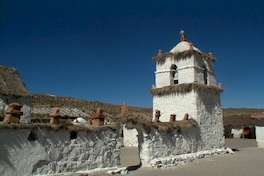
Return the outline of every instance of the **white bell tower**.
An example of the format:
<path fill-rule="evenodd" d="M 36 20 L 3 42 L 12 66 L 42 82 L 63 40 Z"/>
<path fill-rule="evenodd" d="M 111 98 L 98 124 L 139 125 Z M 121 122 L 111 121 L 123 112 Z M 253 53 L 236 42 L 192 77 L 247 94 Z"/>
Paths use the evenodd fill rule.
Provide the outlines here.
<path fill-rule="evenodd" d="M 206 54 L 203 53 L 190 42 L 188 42 L 183 30 L 179 33 L 181 34 L 181 39 L 179 43 L 168 52 L 163 54 L 160 49 L 157 56 L 152 59 L 156 62 L 155 80 L 155 84 L 150 91 L 153 95 L 153 117 L 155 117 L 155 111 L 160 110 L 160 116 L 159 120 L 165 122 L 169 121 L 172 114 L 176 115 L 176 120 L 182 120 L 185 114 L 188 113 L 190 118 L 196 119 L 202 131 L 211 125 L 212 125 L 216 128 L 212 129 L 212 133 L 221 131 L 220 134 L 223 135 L 222 111 L 220 99 L 220 93 L 224 90 L 220 83 L 218 87 L 215 78 L 214 63 L 216 59 L 212 55 L 212 53 Z"/>

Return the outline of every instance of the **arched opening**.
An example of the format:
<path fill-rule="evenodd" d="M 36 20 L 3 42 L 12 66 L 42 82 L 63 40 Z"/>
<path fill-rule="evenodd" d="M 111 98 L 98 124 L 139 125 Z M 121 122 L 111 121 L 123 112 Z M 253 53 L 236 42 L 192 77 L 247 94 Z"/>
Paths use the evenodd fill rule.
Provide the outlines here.
<path fill-rule="evenodd" d="M 123 144 L 121 150 L 121 157 L 120 155 L 121 166 L 127 167 L 128 172 L 129 171 L 138 169 L 141 165 L 140 158 L 140 154 L 141 142 L 139 138 L 139 135 L 142 135 L 142 132 L 138 131 L 141 130 L 137 127 L 131 127 L 129 124 L 127 128 L 125 123 L 122 128 L 123 130 Z"/>
<path fill-rule="evenodd" d="M 28 141 L 36 141 L 37 139 L 37 134 L 36 130 L 32 129 L 34 130 L 30 130 L 32 131 L 29 133 L 27 140 L 28 138 Z"/>
<path fill-rule="evenodd" d="M 177 66 L 174 64 L 172 64 L 170 69 L 171 73 L 171 84 L 178 84 L 179 80 L 178 82 L 178 73 Z"/>
<path fill-rule="evenodd" d="M 205 84 L 207 85 L 208 83 L 208 78 L 207 69 L 205 65 L 203 67 L 204 83 Z"/>
<path fill-rule="evenodd" d="M 71 131 L 70 134 L 70 139 L 76 139 L 78 137 L 78 133 L 75 131 Z"/>

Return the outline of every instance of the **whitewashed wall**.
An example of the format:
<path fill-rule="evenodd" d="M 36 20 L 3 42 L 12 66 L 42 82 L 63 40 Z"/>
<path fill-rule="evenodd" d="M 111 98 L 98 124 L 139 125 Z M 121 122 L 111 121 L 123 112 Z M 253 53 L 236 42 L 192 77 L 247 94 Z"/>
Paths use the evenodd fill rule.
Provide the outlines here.
<path fill-rule="evenodd" d="M 153 97 L 153 117 L 155 117 L 155 110 L 160 110 L 161 114 L 160 121 L 164 122 L 168 122 L 170 119 L 170 114 L 176 114 L 176 120 L 182 120 L 186 112 L 187 113 L 188 113 L 190 117 L 191 117 L 195 118 L 197 113 L 196 99 L 196 95 L 194 91 L 190 91 L 192 92 L 179 94 L 177 93 L 172 93 L 168 95 L 161 95 L 163 96 L 155 95 Z"/>
<path fill-rule="evenodd" d="M 192 91 L 187 93 L 183 93 L 179 94 L 175 93 L 168 95 L 159 96 L 154 94 L 153 101 L 153 117 L 155 117 L 155 110 L 157 109 L 161 111 L 160 121 L 168 122 L 170 118 L 170 114 L 176 114 L 176 120 L 182 120 L 185 113 L 188 113 L 190 118 L 194 119 L 198 122 L 200 129 L 201 137 L 202 137 L 205 148 L 220 148 L 224 146 L 224 139 L 223 132 L 224 134 L 223 121 L 223 115 L 221 107 L 220 98 L 220 93 L 206 92 L 202 90 Z"/>
<path fill-rule="evenodd" d="M 124 124 L 123 129 L 123 139 L 124 147 L 138 147 L 138 131 L 135 129 L 127 129 Z"/>
<path fill-rule="evenodd" d="M 198 123 L 200 128 L 201 134 L 201 136 L 204 142 L 205 149 L 218 148 L 224 147 L 224 135 L 223 118 L 223 114 L 221 106 L 220 97 L 220 93 L 216 93 L 208 91 L 200 90 L 198 91 L 197 92 L 197 101 L 196 103 L 198 108 L 197 109 L 197 115 L 193 117 L 195 118 Z"/>
<path fill-rule="evenodd" d="M 236 128 L 233 128 L 231 131 L 232 134 L 233 132 L 233 137 L 236 138 L 241 138 L 242 132 L 242 125 L 240 129 Z"/>
<path fill-rule="evenodd" d="M 170 69 L 172 64 L 176 64 L 177 65 L 178 75 L 179 84 L 184 83 L 189 83 L 194 82 L 194 69 L 193 71 L 194 63 L 194 57 L 193 57 L 182 59 L 176 61 L 172 58 L 174 57 L 168 57 L 164 63 L 157 63 L 156 66 L 155 79 L 156 87 L 159 88 L 165 86 L 169 86 L 171 82 L 171 76 Z"/>
<path fill-rule="evenodd" d="M 257 119 L 256 128 L 256 137 L 257 147 L 260 148 L 264 148 L 264 119 Z"/>
<path fill-rule="evenodd" d="M 231 149 L 226 149 L 223 147 L 219 147 L 218 144 L 214 143 L 214 147 L 208 150 L 204 144 L 204 139 L 200 135 L 200 131 L 199 127 L 194 127 L 178 133 L 177 129 L 171 131 L 165 132 L 161 132 L 154 128 L 151 128 L 150 131 L 142 129 L 143 130 L 139 130 L 139 145 L 140 157 L 142 166 L 158 168 L 163 167 L 169 167 L 174 166 L 185 163 L 190 161 L 220 154 L 228 153 L 232 153 Z"/>
<path fill-rule="evenodd" d="M 100 169 L 118 166 L 120 165 L 120 152 L 121 144 L 117 133 L 111 129 L 97 133 L 91 132 L 78 132 L 78 137 L 75 139 L 70 139 L 70 132 L 62 129 L 57 131 L 45 129 L 36 130 L 37 141 L 29 141 L 28 136 L 31 130 L 25 129 L 16 130 L 14 129 L 0 129 L 0 156 L 1 160 L 0 165 L 0 175 L 4 176 L 17 175 L 28 175 L 65 173 L 70 172 L 83 171 L 87 171 L 95 169 Z"/>

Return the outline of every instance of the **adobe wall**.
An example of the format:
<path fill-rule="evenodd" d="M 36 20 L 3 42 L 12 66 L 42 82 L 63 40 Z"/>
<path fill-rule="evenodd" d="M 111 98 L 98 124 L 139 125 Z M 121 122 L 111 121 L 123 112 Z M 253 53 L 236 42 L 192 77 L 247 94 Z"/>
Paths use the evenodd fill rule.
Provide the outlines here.
<path fill-rule="evenodd" d="M 65 128 L 58 128 L 54 125 L 47 125 L 31 128 L 29 124 L 4 124 L 0 123 L 0 175 L 6 176 L 13 175 L 37 175 L 50 174 L 67 173 L 81 171 L 90 171 L 108 169 L 120 167 L 120 163 L 121 143 L 117 127 L 104 126 L 98 127 L 93 126 L 81 127 L 85 129 L 80 130 L 80 127 L 72 126 Z M 187 120 L 182 128 L 172 127 L 167 129 L 166 127 L 175 125 L 178 122 L 170 123 L 136 123 L 134 127 L 138 133 L 138 144 L 141 163 L 143 167 L 152 167 L 156 168 L 165 167 L 170 167 L 194 160 L 225 153 L 231 153 L 231 150 L 223 148 L 222 144 L 215 143 L 215 140 L 211 140 L 212 147 L 209 149 L 207 144 L 210 139 L 202 138 L 200 127 L 194 124 L 194 120 Z"/>
<path fill-rule="evenodd" d="M 123 139 L 124 147 L 138 147 L 138 131 L 135 129 L 127 129 L 125 126 L 125 124 L 122 129 L 123 129 Z"/>
<path fill-rule="evenodd" d="M 188 113 L 190 118 L 195 118 L 197 113 L 196 98 L 196 93 L 193 91 L 186 93 L 185 94 L 181 93 L 180 94 L 174 93 L 166 95 L 154 95 L 153 98 L 153 119 L 155 116 L 155 110 L 160 110 L 161 115 L 159 119 L 160 121 L 164 122 L 168 122 L 170 119 L 170 114 L 175 114 L 176 116 L 176 120 L 182 120 L 185 114 Z"/>
<path fill-rule="evenodd" d="M 257 119 L 256 126 L 256 137 L 257 147 L 260 148 L 264 148 L 264 119 Z"/>
<path fill-rule="evenodd" d="M 207 149 L 205 145 L 203 140 L 200 135 L 200 131 L 199 127 L 193 127 L 180 132 L 176 129 L 169 131 L 162 132 L 157 130 L 156 128 L 144 129 L 144 127 L 140 127 L 144 130 L 139 130 L 139 145 L 140 157 L 142 166 L 149 167 L 157 168 L 166 167 L 172 167 L 181 164 L 189 162 L 194 160 L 212 156 L 220 154 L 232 153 L 231 149 L 225 149 L 224 147 Z"/>
<path fill-rule="evenodd" d="M 71 133 L 66 129 L 52 130 L 48 128 L 35 128 L 31 134 L 31 129 L 21 129 L 18 124 L 16 128 L 0 128 L 0 156 L 1 160 L 0 165 L 0 175 L 4 176 L 17 175 L 35 175 L 63 173 L 82 171 L 90 171 L 96 169 L 112 168 L 120 165 L 120 155 L 121 143 L 118 136 L 117 130 L 110 128 L 96 132 L 88 131 L 79 131 L 76 137 L 75 133 Z"/>

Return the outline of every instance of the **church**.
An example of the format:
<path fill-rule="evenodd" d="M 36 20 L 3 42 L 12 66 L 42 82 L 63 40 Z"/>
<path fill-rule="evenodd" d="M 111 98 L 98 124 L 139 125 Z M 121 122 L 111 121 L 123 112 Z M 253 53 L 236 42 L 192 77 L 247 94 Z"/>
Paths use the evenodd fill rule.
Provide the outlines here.
<path fill-rule="evenodd" d="M 155 111 L 159 111 L 160 115 L 159 120 L 162 122 L 168 122 L 173 115 L 178 120 L 182 120 L 186 113 L 191 118 L 196 120 L 200 126 L 202 138 L 208 138 L 215 139 L 217 134 L 219 139 L 221 139 L 223 135 L 223 121 L 222 123 L 223 115 L 221 106 L 220 95 L 222 91 L 224 91 L 220 82 L 217 86 L 216 77 L 216 73 L 214 69 L 214 63 L 216 60 L 211 53 L 205 54 L 202 52 L 190 42 L 188 42 L 183 30 L 179 33 L 181 34 L 180 42 L 170 50 L 170 52 L 163 54 L 161 50 L 159 50 L 158 55 L 152 59 L 156 62 L 155 80 L 155 84 L 150 91 L 153 95 L 153 119 L 155 116 Z"/>

